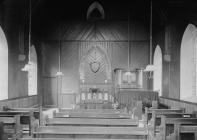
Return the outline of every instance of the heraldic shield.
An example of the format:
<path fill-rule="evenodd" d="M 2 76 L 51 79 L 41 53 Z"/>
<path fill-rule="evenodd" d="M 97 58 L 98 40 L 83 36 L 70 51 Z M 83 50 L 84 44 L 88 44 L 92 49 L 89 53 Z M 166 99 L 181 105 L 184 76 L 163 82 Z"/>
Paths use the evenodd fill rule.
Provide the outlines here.
<path fill-rule="evenodd" d="M 92 72 L 97 73 L 99 71 L 100 67 L 100 62 L 95 61 L 90 63 L 90 68 Z"/>

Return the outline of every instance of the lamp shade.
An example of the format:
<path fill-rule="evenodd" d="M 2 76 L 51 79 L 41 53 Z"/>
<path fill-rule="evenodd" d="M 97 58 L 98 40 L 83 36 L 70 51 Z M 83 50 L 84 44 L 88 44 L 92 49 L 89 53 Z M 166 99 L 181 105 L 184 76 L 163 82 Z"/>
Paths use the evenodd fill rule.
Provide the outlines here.
<path fill-rule="evenodd" d="M 23 71 L 29 71 L 31 69 L 32 65 L 32 64 L 33 63 L 29 62 L 20 70 Z"/>
<path fill-rule="evenodd" d="M 131 72 L 131 71 L 128 71 L 124 74 L 128 76 L 133 74 Z"/>
<path fill-rule="evenodd" d="M 147 72 L 154 71 L 156 69 L 154 65 L 147 65 L 144 71 Z"/>
<path fill-rule="evenodd" d="M 60 71 L 59 70 L 56 74 L 56 76 L 63 76 L 64 74 Z"/>

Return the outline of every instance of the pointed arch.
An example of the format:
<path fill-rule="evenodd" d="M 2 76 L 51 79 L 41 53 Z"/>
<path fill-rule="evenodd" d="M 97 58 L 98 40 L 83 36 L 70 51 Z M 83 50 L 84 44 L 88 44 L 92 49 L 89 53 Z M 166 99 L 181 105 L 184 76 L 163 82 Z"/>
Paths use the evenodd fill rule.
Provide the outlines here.
<path fill-rule="evenodd" d="M 184 32 L 181 44 L 180 61 L 180 99 L 189 101 L 193 101 L 196 100 L 197 84 L 197 29 L 195 25 L 191 24 L 189 24 L 186 28 Z"/>
<path fill-rule="evenodd" d="M 1 68 L 0 79 L 0 100 L 8 99 L 8 46 L 6 37 L 1 27 L 0 28 L 0 64 Z"/>
<path fill-rule="evenodd" d="M 96 9 L 100 12 L 101 16 L 101 19 L 105 19 L 105 14 L 104 10 L 102 6 L 99 2 L 96 1 L 92 3 L 89 7 L 87 11 L 87 19 L 90 19 L 90 16 L 92 12 Z"/>
<path fill-rule="evenodd" d="M 154 77 L 153 85 L 153 89 L 156 91 L 160 91 L 159 92 L 160 97 L 162 94 L 162 51 L 159 45 L 157 45 L 154 53 L 154 57 L 153 61 L 155 68 L 153 75 Z"/>
<path fill-rule="evenodd" d="M 29 97 L 31 95 L 37 95 L 37 55 L 36 50 L 34 45 L 33 44 L 30 48 L 30 59 L 29 63 L 31 66 L 28 71 L 28 93 Z"/>

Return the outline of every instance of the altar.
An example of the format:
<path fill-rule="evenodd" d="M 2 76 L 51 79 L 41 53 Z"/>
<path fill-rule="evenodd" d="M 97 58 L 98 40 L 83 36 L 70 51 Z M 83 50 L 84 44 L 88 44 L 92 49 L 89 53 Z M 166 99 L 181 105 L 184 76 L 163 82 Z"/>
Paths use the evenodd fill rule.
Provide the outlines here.
<path fill-rule="evenodd" d="M 80 77 L 78 78 L 80 79 L 79 84 L 79 93 L 77 99 L 77 105 L 79 108 L 86 109 L 99 109 L 112 108 L 113 99 L 112 92 L 112 86 L 113 84 L 112 79 L 111 62 L 109 56 L 103 47 L 96 43 L 91 43 L 89 47 L 85 46 L 80 47 L 80 60 L 79 73 Z"/>
<path fill-rule="evenodd" d="M 109 90 L 102 90 L 98 88 L 88 88 L 90 89 L 85 89 L 81 90 L 80 95 L 79 93 L 78 100 L 77 105 L 78 105 L 80 109 L 108 109 L 112 108 L 112 104 L 114 101 L 114 97 L 110 94 Z"/>

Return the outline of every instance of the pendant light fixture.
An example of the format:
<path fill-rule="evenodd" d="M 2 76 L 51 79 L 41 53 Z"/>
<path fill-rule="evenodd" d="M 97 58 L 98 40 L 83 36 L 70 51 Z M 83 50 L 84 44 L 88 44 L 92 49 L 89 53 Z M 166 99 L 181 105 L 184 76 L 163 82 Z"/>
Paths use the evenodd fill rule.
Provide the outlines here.
<path fill-rule="evenodd" d="M 127 75 L 129 75 L 127 76 L 131 75 L 130 66 L 130 17 L 129 8 L 128 11 L 128 69 L 126 73 L 124 74 Z"/>
<path fill-rule="evenodd" d="M 56 74 L 56 76 L 63 76 L 63 73 L 61 71 L 61 29 L 59 24 L 59 47 L 58 54 L 59 52 L 58 65 L 58 70 Z"/>
<path fill-rule="evenodd" d="M 28 48 L 29 49 L 28 56 L 28 62 L 29 63 L 25 64 L 24 68 L 20 69 L 23 71 L 29 71 L 31 67 L 31 28 L 32 16 L 31 1 L 32 0 L 29 0 L 29 30 L 28 37 L 29 35 Z"/>
<path fill-rule="evenodd" d="M 149 53 L 150 51 L 149 58 L 150 56 L 149 61 L 149 65 L 147 65 L 145 70 L 143 71 L 151 72 L 155 70 L 155 67 L 152 63 L 152 0 L 150 0 L 150 40 Z M 150 76 L 151 78 L 151 73 Z"/>

